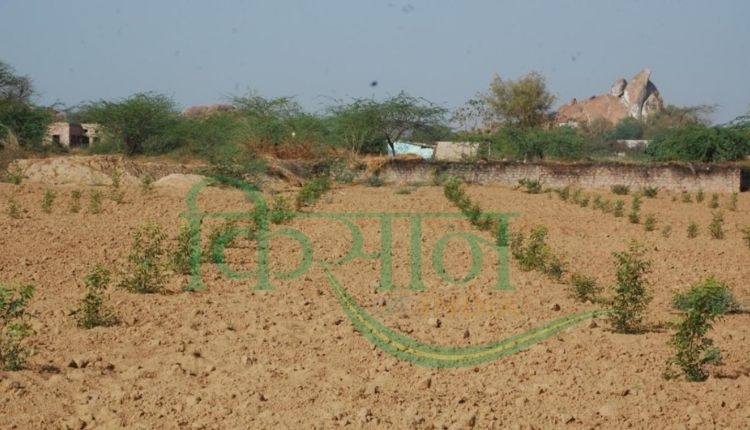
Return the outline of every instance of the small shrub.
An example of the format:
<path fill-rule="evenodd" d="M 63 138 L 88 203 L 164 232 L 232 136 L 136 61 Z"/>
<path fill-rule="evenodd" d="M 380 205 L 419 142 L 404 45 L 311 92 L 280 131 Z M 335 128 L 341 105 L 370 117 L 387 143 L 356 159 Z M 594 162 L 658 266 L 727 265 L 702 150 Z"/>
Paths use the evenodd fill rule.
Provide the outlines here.
<path fill-rule="evenodd" d="M 724 218 L 722 212 L 714 213 L 711 223 L 709 225 L 709 229 L 710 235 L 712 239 L 723 239 L 725 235 L 723 228 Z"/>
<path fill-rule="evenodd" d="M 654 231 L 656 228 L 657 221 L 655 215 L 651 214 L 647 214 L 645 217 L 644 222 L 644 229 L 649 232 Z"/>
<path fill-rule="evenodd" d="M 542 192 L 542 185 L 539 180 L 529 179 L 524 178 L 524 179 L 519 180 L 519 184 L 524 187 L 526 192 L 530 194 L 538 194 Z"/>
<path fill-rule="evenodd" d="M 731 211 L 737 211 L 738 197 L 738 193 L 734 192 L 731 195 L 730 200 L 728 204 L 728 209 Z"/>
<path fill-rule="evenodd" d="M 81 202 L 82 192 L 79 190 L 73 190 L 71 193 L 70 213 L 76 213 L 80 212 L 81 208 Z"/>
<path fill-rule="evenodd" d="M 41 204 L 42 212 L 49 214 L 52 212 L 52 209 L 56 195 L 53 191 L 49 189 L 45 191 Z"/>
<path fill-rule="evenodd" d="M 642 187 L 641 192 L 645 197 L 649 198 L 653 198 L 657 197 L 658 191 L 658 187 L 652 187 L 646 186 L 648 187 Z"/>
<path fill-rule="evenodd" d="M 728 288 L 711 278 L 692 286 L 686 294 L 681 296 L 684 313 L 681 320 L 677 326 L 677 330 L 668 343 L 676 349 L 675 356 L 669 360 L 669 367 L 665 373 L 666 378 L 678 377 L 677 373 L 672 370 L 671 366 L 676 365 L 688 381 L 696 382 L 706 380 L 709 374 L 705 365 L 721 363 L 721 354 L 718 348 L 713 347 L 713 342 L 706 334 L 712 329 L 713 323 L 725 313 L 725 304 Z"/>
<path fill-rule="evenodd" d="M 638 212 L 632 209 L 628 216 L 629 222 L 633 224 L 638 224 L 640 221 L 640 216 Z"/>
<path fill-rule="evenodd" d="M 629 194 L 630 190 L 630 187 L 625 185 L 620 184 L 616 184 L 611 187 L 612 194 L 613 193 L 617 195 L 625 195 Z"/>
<path fill-rule="evenodd" d="M 696 192 L 696 202 L 700 203 L 704 201 L 705 195 L 705 194 L 702 188 Z"/>
<path fill-rule="evenodd" d="M 616 264 L 616 277 L 615 296 L 612 302 L 611 322 L 615 331 L 622 333 L 634 333 L 639 330 L 643 314 L 652 297 L 647 288 L 645 277 L 650 271 L 650 262 L 645 259 L 643 248 L 635 242 L 632 242 L 628 251 L 614 253 Z"/>
<path fill-rule="evenodd" d="M 26 309 L 29 301 L 33 295 L 34 290 L 32 286 L 28 285 L 21 288 L 16 291 L 0 283 L 0 369 L 11 371 L 21 370 L 27 357 L 31 354 L 31 350 L 22 344 L 23 340 L 32 334 L 32 329 L 28 322 L 29 314 Z"/>
<path fill-rule="evenodd" d="M 102 212 L 102 201 L 101 192 L 97 190 L 92 190 L 90 193 L 89 208 L 89 212 L 93 214 L 98 214 Z"/>
<path fill-rule="evenodd" d="M 590 197 L 587 195 L 585 195 L 579 199 L 578 202 L 579 206 L 584 208 L 588 206 L 589 205 Z"/>
<path fill-rule="evenodd" d="M 570 188 L 569 186 L 565 186 L 565 187 L 558 189 L 553 190 L 558 194 L 558 195 L 562 201 L 567 201 L 570 195 Z"/>
<path fill-rule="evenodd" d="M 743 235 L 743 240 L 749 249 L 750 247 L 750 226 L 745 226 L 741 231 Z"/>
<path fill-rule="evenodd" d="M 613 207 L 612 212 L 614 216 L 619 218 L 624 216 L 624 210 L 625 202 L 622 200 L 616 200 Z"/>
<path fill-rule="evenodd" d="M 11 197 L 11 198 L 8 199 L 7 212 L 9 217 L 13 219 L 20 219 L 21 217 L 21 210 L 18 204 L 15 199 Z"/>
<path fill-rule="evenodd" d="M 85 277 L 84 281 L 87 291 L 81 302 L 80 307 L 75 312 L 77 325 L 82 328 L 89 329 L 100 326 L 105 327 L 111 326 L 117 324 L 118 320 L 113 308 L 107 305 L 108 297 L 106 293 L 109 287 L 110 281 L 110 272 L 105 267 L 98 265 L 94 271 Z"/>
<path fill-rule="evenodd" d="M 380 187 L 384 185 L 384 181 L 378 176 L 374 175 L 368 177 L 366 181 L 366 185 L 372 187 Z"/>
<path fill-rule="evenodd" d="M 299 210 L 304 207 L 312 205 L 316 201 L 326 192 L 330 190 L 331 186 L 330 178 L 326 176 L 319 176 L 305 183 L 299 191 L 296 198 L 296 209 Z"/>
<path fill-rule="evenodd" d="M 695 222 L 691 221 L 688 226 L 687 230 L 687 234 L 688 238 L 694 238 L 698 236 L 699 232 L 699 228 L 698 226 Z"/>
<path fill-rule="evenodd" d="M 163 291 L 165 280 L 161 260 L 165 253 L 163 243 L 165 236 L 160 226 L 155 223 L 145 223 L 135 232 L 132 247 L 128 259 L 129 267 L 125 277 L 121 282 L 120 286 L 131 292 L 140 293 L 157 293 Z"/>
<path fill-rule="evenodd" d="M 118 204 L 122 204 L 124 200 L 124 191 L 120 188 L 121 182 L 121 176 L 119 172 L 116 172 L 111 175 L 112 184 L 111 186 L 112 188 L 110 194 L 111 200 Z"/>
<path fill-rule="evenodd" d="M 269 216 L 270 221 L 275 224 L 280 224 L 288 221 L 293 219 L 296 215 L 289 200 L 282 196 L 276 196 L 273 201 L 271 207 L 270 211 Z"/>
<path fill-rule="evenodd" d="M 691 203 L 692 201 L 692 197 L 690 193 L 684 190 L 681 194 L 681 201 L 684 203 Z M 702 190 L 699 190 L 698 194 L 696 194 L 696 200 L 702 201 L 703 199 L 703 194 Z M 698 199 L 700 195 L 700 200 L 698 200 Z"/>
<path fill-rule="evenodd" d="M 191 270 L 191 257 L 192 233 L 188 222 L 181 223 L 176 239 L 177 243 L 175 250 L 172 253 L 170 259 L 171 266 L 174 271 L 183 275 L 190 274 Z"/>
<path fill-rule="evenodd" d="M 641 208 L 641 204 L 642 200 L 641 199 L 641 195 L 637 193 L 634 193 L 632 197 L 631 205 L 631 209 L 635 211 L 639 211 Z"/>
<path fill-rule="evenodd" d="M 16 185 L 20 185 L 25 177 L 19 169 L 8 169 L 0 179 L 2 179 L 0 182 L 5 182 L 10 183 Z"/>
<path fill-rule="evenodd" d="M 712 314 L 721 315 L 740 312 L 741 306 L 732 293 L 731 288 L 727 285 L 718 281 L 714 277 L 710 277 L 700 282 L 695 284 L 686 293 L 676 293 L 673 297 L 672 304 L 675 309 L 682 311 L 687 311 L 692 308 L 703 306 L 707 308 Z"/>
<path fill-rule="evenodd" d="M 671 225 L 667 225 L 662 228 L 661 233 L 662 237 L 667 238 L 669 238 L 670 237 L 672 233 L 672 229 Z"/>
<path fill-rule="evenodd" d="M 536 226 L 531 231 L 527 245 L 524 245 L 525 241 L 524 235 L 520 232 L 512 235 L 510 243 L 511 254 L 519 263 L 520 268 L 524 271 L 537 270 L 547 275 L 556 280 L 560 280 L 565 272 L 564 264 L 561 259 L 554 255 L 549 247 L 546 243 L 547 229 L 543 226 Z"/>
<path fill-rule="evenodd" d="M 718 194 L 715 194 L 715 193 L 711 195 L 711 199 L 709 203 L 709 207 L 712 209 L 715 209 L 719 207 L 719 198 Z"/>
<path fill-rule="evenodd" d="M 140 182 L 141 190 L 142 194 L 148 194 L 152 192 L 153 190 L 153 184 L 154 180 L 153 176 L 147 173 L 141 179 L 141 184 Z"/>
<path fill-rule="evenodd" d="M 580 199 L 583 192 L 583 190 L 581 189 L 574 189 L 572 193 L 571 194 L 570 199 L 573 203 L 578 204 L 579 204 Z"/>
<path fill-rule="evenodd" d="M 601 290 L 601 288 L 597 285 L 596 278 L 575 273 L 571 277 L 570 282 L 573 287 L 575 297 L 582 302 L 588 301 L 595 302 Z"/>

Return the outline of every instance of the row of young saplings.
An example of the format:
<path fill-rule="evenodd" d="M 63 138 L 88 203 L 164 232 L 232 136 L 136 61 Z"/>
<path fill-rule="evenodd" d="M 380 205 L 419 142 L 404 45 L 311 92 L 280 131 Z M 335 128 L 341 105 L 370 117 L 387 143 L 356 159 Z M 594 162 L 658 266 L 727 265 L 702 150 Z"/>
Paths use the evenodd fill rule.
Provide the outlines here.
<path fill-rule="evenodd" d="M 125 201 L 125 193 L 121 186 L 121 175 L 116 172 L 110 176 L 112 182 L 107 197 L 117 204 L 123 204 Z M 91 214 L 99 214 L 103 212 L 103 199 L 105 195 L 101 190 L 89 190 L 88 197 L 87 212 Z M 46 189 L 40 202 L 41 211 L 47 214 L 51 214 L 54 209 L 56 200 L 58 196 L 56 192 L 51 189 Z M 83 209 L 82 204 L 83 192 L 78 189 L 70 191 L 70 196 L 68 210 L 71 213 L 79 213 Z M 25 211 L 12 196 L 7 201 L 7 208 L 6 212 L 11 219 L 22 219 Z M 141 192 L 145 195 L 153 192 L 153 176 L 145 174 L 140 183 Z"/>
<path fill-rule="evenodd" d="M 609 297 L 605 297 L 595 278 L 576 273 L 568 273 L 565 262 L 555 254 L 546 242 L 548 231 L 543 225 L 532 228 L 528 236 L 521 232 L 507 233 L 507 229 L 496 221 L 465 193 L 459 180 L 454 178 L 444 183 L 444 193 L 467 217 L 476 228 L 494 232 L 499 246 L 508 244 L 512 255 L 523 271 L 539 271 L 555 281 L 569 286 L 572 296 L 582 302 L 598 303 L 606 306 L 613 331 L 620 333 L 639 333 L 645 330 L 643 319 L 653 295 L 646 279 L 652 264 L 645 256 L 645 249 L 637 242 L 633 240 L 627 250 L 614 253 L 616 280 Z M 674 350 L 674 355 L 668 360 L 663 376 L 669 380 L 683 376 L 689 381 L 703 381 L 709 377 L 707 366 L 721 364 L 721 352 L 707 335 L 715 322 L 726 315 L 741 312 L 741 307 L 733 295 L 730 286 L 710 277 L 693 284 L 684 292 L 675 294 L 672 301 L 673 307 L 681 313 L 679 319 L 669 323 L 675 330 L 668 343 Z M 750 248 L 750 234 L 745 239 Z"/>
<path fill-rule="evenodd" d="M 536 194 L 544 192 L 555 192 L 562 201 L 584 207 L 589 207 L 612 215 L 617 218 L 625 217 L 626 202 L 621 199 L 609 200 L 597 194 L 588 194 L 581 189 L 568 186 L 560 188 L 542 190 L 541 183 L 536 180 L 523 179 L 519 181 L 519 187 L 524 187 L 527 193 Z M 630 193 L 630 188 L 624 185 L 613 185 L 612 192 L 617 195 L 626 195 L 631 194 L 631 200 L 627 217 L 630 223 L 637 224 L 643 222 L 644 229 L 649 232 L 656 231 L 658 221 L 654 213 L 645 214 L 642 219 L 641 214 L 642 197 L 655 198 L 658 193 L 658 187 L 644 187 L 635 192 Z M 712 213 L 712 219 L 707 227 L 710 237 L 714 239 L 724 239 L 726 234 L 724 226 L 724 214 L 720 211 Z M 687 227 L 687 237 L 692 239 L 699 235 L 700 229 L 697 223 L 691 220 Z M 737 211 L 738 193 L 733 193 L 727 206 L 730 211 Z M 740 229 L 744 240 L 750 248 L 750 224 Z M 672 233 L 672 225 L 664 225 L 661 230 L 661 235 L 666 238 L 670 237 Z M 709 207 L 714 209 L 719 207 L 719 194 L 712 194 L 711 201 Z M 692 202 L 692 193 L 685 191 L 681 193 L 683 202 Z M 700 202 L 704 201 L 704 193 L 701 189 L 695 193 L 695 201 Z M 678 197 L 674 196 L 673 201 Z"/>
<path fill-rule="evenodd" d="M 146 222 L 134 232 L 132 245 L 123 272 L 119 274 L 120 280 L 117 286 L 129 292 L 147 294 L 162 293 L 166 287 L 169 273 L 190 274 L 191 233 L 187 224 L 182 223 L 176 239 L 176 246 L 170 249 L 165 244 L 167 237 L 160 225 L 153 222 Z M 27 346 L 25 340 L 33 334 L 27 307 L 34 294 L 34 286 L 28 285 L 14 288 L 0 283 L 0 370 L 21 370 L 34 350 Z M 75 310 L 70 313 L 80 328 L 109 327 L 119 324 L 120 320 L 114 308 L 109 302 L 109 294 L 113 276 L 112 271 L 103 265 L 97 265 L 92 272 L 84 277 L 85 293 Z M 316 202 L 331 186 L 328 177 L 317 177 L 305 183 L 296 196 L 296 206 L 299 210 Z M 267 219 L 277 224 L 291 220 L 296 215 L 288 201 L 278 196 L 267 213 L 255 212 L 253 231 L 261 220 Z M 216 240 L 234 224 L 230 221 L 211 233 L 206 248 L 202 250 L 202 258 L 208 260 L 214 258 L 213 251 Z M 119 189 L 119 182 L 114 188 Z"/>

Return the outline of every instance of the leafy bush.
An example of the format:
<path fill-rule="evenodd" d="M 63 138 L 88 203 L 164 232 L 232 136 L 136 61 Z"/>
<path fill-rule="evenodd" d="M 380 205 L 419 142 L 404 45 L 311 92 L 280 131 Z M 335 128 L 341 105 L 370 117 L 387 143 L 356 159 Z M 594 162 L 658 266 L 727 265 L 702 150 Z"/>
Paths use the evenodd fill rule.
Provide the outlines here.
<path fill-rule="evenodd" d="M 659 161 L 677 160 L 681 161 L 710 162 L 720 162 L 742 160 L 750 151 L 750 143 L 740 131 L 734 128 L 717 126 L 711 127 L 700 124 L 692 124 L 671 130 L 655 137 L 645 150 L 646 154 Z"/>
<path fill-rule="evenodd" d="M 110 274 L 109 270 L 99 264 L 93 271 L 83 279 L 87 290 L 79 308 L 75 312 L 77 325 L 82 328 L 89 329 L 100 326 L 106 327 L 117 324 L 118 320 L 113 308 L 107 305 L 108 298 L 105 294 L 109 287 L 110 279 Z"/>
<path fill-rule="evenodd" d="M 511 235 L 510 246 L 511 253 L 519 263 L 520 268 L 524 271 L 537 270 L 547 275 L 556 280 L 560 280 L 565 272 L 564 264 L 552 251 L 546 243 L 547 229 L 543 226 L 537 226 L 532 229 L 528 240 L 528 244 L 525 244 L 525 236 L 520 232 Z"/>
<path fill-rule="evenodd" d="M 131 292 L 140 293 L 157 293 L 163 291 L 165 280 L 165 276 L 163 272 L 161 259 L 165 254 L 163 243 L 165 236 L 158 224 L 149 222 L 142 225 L 135 232 L 131 249 L 128 259 L 129 266 L 125 278 L 121 281 L 120 286 Z"/>
<path fill-rule="evenodd" d="M 645 277 L 650 271 L 651 263 L 644 258 L 644 252 L 643 247 L 632 241 L 628 251 L 614 253 L 616 264 L 616 275 L 617 283 L 615 287 L 615 296 L 612 302 L 611 322 L 615 331 L 622 333 L 634 333 L 639 330 L 643 314 L 652 297 L 647 288 Z"/>
<path fill-rule="evenodd" d="M 652 187 L 646 186 L 648 187 L 642 187 L 641 192 L 645 197 L 650 198 L 654 198 L 657 196 L 658 192 L 658 187 Z"/>
<path fill-rule="evenodd" d="M 444 182 L 443 189 L 444 194 L 447 199 L 454 203 L 469 220 L 471 224 L 482 230 L 489 230 L 496 226 L 496 223 L 492 216 L 483 212 L 478 203 L 472 202 L 463 189 L 462 182 L 459 178 L 453 177 Z"/>
<path fill-rule="evenodd" d="M 170 259 L 171 266 L 174 271 L 181 274 L 190 274 L 191 270 L 191 264 L 192 234 L 189 222 L 182 222 L 179 229 L 176 239 L 177 243 L 176 247 L 172 253 Z"/>
<path fill-rule="evenodd" d="M 634 118 L 628 117 L 618 122 L 612 130 L 607 135 L 607 139 L 611 141 L 620 140 L 642 139 L 644 134 L 644 126 L 642 122 Z"/>
<path fill-rule="evenodd" d="M 709 225 L 709 231 L 712 239 L 723 239 L 725 235 L 723 228 L 724 218 L 722 212 L 714 213 L 711 223 Z"/>
<path fill-rule="evenodd" d="M 4 284 L 0 284 L 0 369 L 14 371 L 22 368 L 31 351 L 22 344 L 23 340 L 32 334 L 32 330 L 28 321 L 29 315 L 26 308 L 33 295 L 34 289 L 29 285 L 23 287 L 16 291 L 9 288 Z"/>
<path fill-rule="evenodd" d="M 673 297 L 672 304 L 675 309 L 682 311 L 688 311 L 689 309 L 703 306 L 713 314 L 720 315 L 739 312 L 742 308 L 732 293 L 731 288 L 727 285 L 718 281 L 715 278 L 711 277 L 693 285 L 686 293 L 676 293 Z"/>
<path fill-rule="evenodd" d="M 699 232 L 699 228 L 697 224 L 695 222 L 691 221 L 688 226 L 687 230 L 687 234 L 688 238 L 693 238 L 697 237 Z"/>
<path fill-rule="evenodd" d="M 304 207 L 312 205 L 316 201 L 326 192 L 330 190 L 331 186 L 330 178 L 326 176 L 319 176 L 305 183 L 299 191 L 296 198 L 296 209 L 299 210 Z"/>
<path fill-rule="evenodd" d="M 530 194 L 538 194 L 542 192 L 542 186 L 540 180 L 530 179 L 525 178 L 520 180 L 519 181 L 519 185 L 525 188 L 525 191 Z"/>
<path fill-rule="evenodd" d="M 743 235 L 743 240 L 749 249 L 750 247 L 750 226 L 745 226 L 741 231 Z"/>
<path fill-rule="evenodd" d="M 588 301 L 595 302 L 599 293 L 601 292 L 601 288 L 597 284 L 596 278 L 583 275 L 576 273 L 571 276 L 570 282 L 574 289 L 574 293 L 577 299 L 583 302 Z"/>
<path fill-rule="evenodd" d="M 690 193 L 684 190 L 681 194 L 681 201 L 684 203 L 691 203 L 692 201 L 692 197 Z M 699 202 L 703 200 L 703 193 L 700 189 L 696 195 L 696 200 Z"/>
<path fill-rule="evenodd" d="M 625 195 L 629 194 L 630 190 L 630 187 L 625 185 L 620 184 L 616 184 L 616 185 L 611 186 L 611 190 L 614 194 L 619 195 Z"/>
<path fill-rule="evenodd" d="M 670 367 L 675 364 L 682 372 L 688 381 L 703 381 L 709 376 L 705 366 L 709 364 L 717 364 L 721 362 L 721 354 L 719 349 L 713 347 L 713 341 L 705 335 L 711 330 L 714 322 L 727 312 L 731 297 L 731 293 L 725 285 L 718 282 L 714 278 L 709 278 L 692 286 L 690 290 L 686 293 L 675 297 L 675 306 L 684 311 L 683 317 L 677 327 L 677 331 L 668 343 L 676 349 L 675 356 L 669 361 Z M 664 373 L 667 378 L 677 377 L 676 373 L 670 368 Z"/>
<path fill-rule="evenodd" d="M 703 202 L 704 198 L 705 198 L 705 194 L 702 188 L 696 192 L 696 202 L 700 203 Z"/>

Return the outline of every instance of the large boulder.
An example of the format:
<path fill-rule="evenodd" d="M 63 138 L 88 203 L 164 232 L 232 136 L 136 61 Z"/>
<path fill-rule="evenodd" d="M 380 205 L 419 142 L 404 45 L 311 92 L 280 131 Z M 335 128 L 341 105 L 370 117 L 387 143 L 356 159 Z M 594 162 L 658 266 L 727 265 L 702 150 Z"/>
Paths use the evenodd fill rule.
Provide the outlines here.
<path fill-rule="evenodd" d="M 557 113 L 557 123 L 563 124 L 587 122 L 597 119 L 603 119 L 612 123 L 616 123 L 627 117 L 642 119 L 663 109 L 664 104 L 657 88 L 650 80 L 651 69 L 644 69 L 634 76 L 629 82 L 622 78 L 615 81 L 611 87 L 608 94 L 593 96 L 584 101 L 578 101 L 574 99 L 568 104 L 561 106 Z"/>

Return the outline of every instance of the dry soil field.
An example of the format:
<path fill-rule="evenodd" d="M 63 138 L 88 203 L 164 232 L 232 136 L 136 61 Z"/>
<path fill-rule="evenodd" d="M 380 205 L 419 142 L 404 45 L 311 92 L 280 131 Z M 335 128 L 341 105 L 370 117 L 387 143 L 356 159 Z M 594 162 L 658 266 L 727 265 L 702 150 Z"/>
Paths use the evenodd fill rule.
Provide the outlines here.
<path fill-rule="evenodd" d="M 320 262 L 346 256 L 353 241 L 352 231 L 362 231 L 363 255 L 377 252 L 383 244 L 384 223 L 371 213 L 457 213 L 438 186 L 374 187 L 338 185 L 307 211 L 313 213 L 366 213 L 346 223 L 330 217 L 302 216 L 274 229 L 288 228 L 303 232 L 313 250 L 311 263 L 292 280 L 271 276 L 272 290 L 255 290 L 253 279 L 233 279 L 209 261 L 202 262 L 203 292 L 182 292 L 189 277 L 170 273 L 166 293 L 143 295 L 112 288 L 111 300 L 122 323 L 111 328 L 80 329 L 71 315 L 84 293 L 82 278 L 100 263 L 122 272 L 135 229 L 149 219 L 163 226 L 173 246 L 186 203 L 186 186 L 157 187 L 146 195 L 135 185 L 126 186 L 122 205 L 109 199 L 109 187 L 76 187 L 84 191 L 81 213 L 69 212 L 71 187 L 26 182 L 19 186 L 0 183 L 0 281 L 37 287 L 29 308 L 35 334 L 26 340 L 36 351 L 22 371 L 0 373 L 0 428 L 271 428 L 555 428 L 744 429 L 750 421 L 750 313 L 731 314 L 717 323 L 711 336 L 724 355 L 724 365 L 711 368 L 711 377 L 703 383 L 664 380 L 661 375 L 673 350 L 666 344 L 673 330 L 666 324 L 678 316 L 670 304 L 673 293 L 711 275 L 732 285 L 739 301 L 750 306 L 750 249 L 742 242 L 740 227 L 750 224 L 750 194 L 740 194 L 737 211 L 727 211 L 728 195 L 719 196 L 725 219 L 726 239 L 714 241 L 706 232 L 713 213 L 707 203 L 682 203 L 676 193 L 660 192 L 656 199 L 644 199 L 642 213 L 654 213 L 659 223 L 654 233 L 606 213 L 560 201 L 554 194 L 529 194 L 502 186 L 467 187 L 467 193 L 487 210 L 518 213 L 510 221 L 511 231 L 527 231 L 534 225 L 548 226 L 550 246 L 564 258 L 570 270 L 597 277 L 608 290 L 614 281 L 613 252 L 626 250 L 632 238 L 644 244 L 654 268 L 648 278 L 655 297 L 647 311 L 648 331 L 635 335 L 613 334 L 605 318 L 583 321 L 514 354 L 468 366 L 437 368 L 397 358 L 377 346 L 357 330 L 330 281 L 335 278 L 368 315 L 405 337 L 436 346 L 472 347 L 504 339 L 573 313 L 597 309 L 600 305 L 575 302 L 565 285 L 555 283 L 536 272 L 522 272 L 513 260 L 506 265 L 513 291 L 495 290 L 499 275 L 493 249 L 480 244 L 483 258 L 476 278 L 458 286 L 444 280 L 463 277 L 471 267 L 472 248 L 456 234 L 439 243 L 447 233 L 467 231 L 492 241 L 492 235 L 474 230 L 464 219 L 428 216 L 420 223 L 421 290 L 409 289 L 414 259 L 410 217 L 392 219 L 392 290 L 378 289 L 382 277 L 381 260 L 362 258 L 326 266 Z M 271 272 L 290 272 L 305 257 L 296 238 L 281 235 L 270 239 L 269 264 Z M 240 191 L 210 186 L 199 193 L 198 204 L 207 211 L 236 211 L 252 208 Z M 227 266 L 236 271 L 251 271 L 258 263 L 257 243 L 240 237 L 226 251 Z M 103 212 L 87 213 L 88 191 L 95 188 L 103 193 Z M 48 215 L 39 205 L 48 187 L 58 195 Z M 433 263 L 434 249 L 443 247 L 445 273 L 440 274 Z M 11 197 L 21 210 L 21 219 L 10 219 L 5 207 Z M 701 227 L 699 236 L 689 240 L 685 230 L 692 219 Z M 205 219 L 202 238 L 222 220 Z M 666 224 L 673 228 L 669 238 L 660 233 Z M 612 199 L 610 190 L 593 191 Z M 280 192 L 293 197 L 294 188 Z"/>

